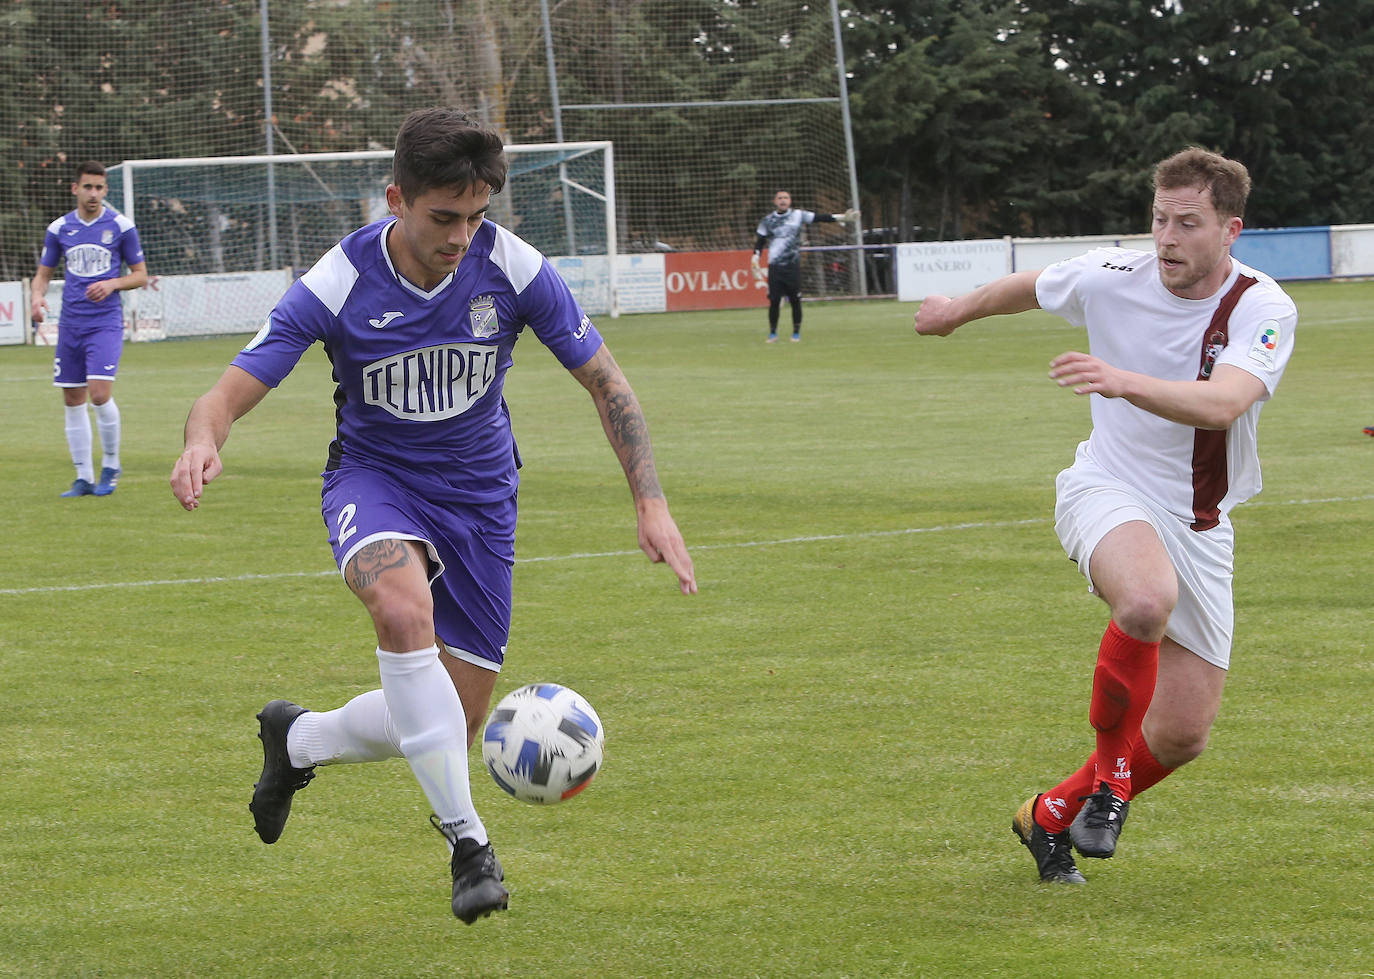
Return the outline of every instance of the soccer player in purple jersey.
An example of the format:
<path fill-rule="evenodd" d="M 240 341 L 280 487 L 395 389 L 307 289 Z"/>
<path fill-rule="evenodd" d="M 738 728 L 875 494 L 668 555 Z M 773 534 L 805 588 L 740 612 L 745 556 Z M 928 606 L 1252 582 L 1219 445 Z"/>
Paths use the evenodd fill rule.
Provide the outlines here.
<path fill-rule="evenodd" d="M 47 307 L 46 294 L 51 277 L 60 262 L 64 265 L 64 282 L 53 384 L 62 389 L 65 408 L 65 432 L 77 479 L 61 497 L 104 496 L 114 493 L 121 470 L 119 455 L 121 436 L 120 413 L 111 395 L 123 344 L 123 315 L 117 292 L 141 287 L 149 281 L 142 249 L 134 222 L 103 204 L 108 191 L 106 170 L 98 161 L 81 163 L 71 188 L 78 207 L 48 225 L 38 268 L 32 281 L 30 314 L 33 324 L 43 323 Z M 92 430 L 87 408 L 88 397 L 94 408 L 103 454 L 99 480 L 94 475 Z M 124 264 L 130 271 L 121 275 Z"/>
<path fill-rule="evenodd" d="M 322 514 L 343 579 L 367 609 L 375 627 L 381 686 L 331 711 L 311 711 L 285 700 L 273 700 L 258 715 L 265 762 L 250 805 L 261 840 L 274 843 L 284 828 L 294 793 L 314 778 L 316 766 L 405 757 L 435 811 L 432 821 L 450 846 L 453 914 L 468 924 L 508 905 L 503 873 L 471 798 L 467 753 L 481 726 L 503 661 L 510 622 L 518 457 L 502 391 L 515 341 L 527 325 L 589 392 L 630 485 L 637 515 L 639 544 L 652 561 L 668 563 L 684 595 L 697 592 L 693 565 L 660 486 L 644 415 L 627 379 L 565 283 L 536 249 L 486 218 L 491 196 L 505 185 L 507 166 L 500 137 L 461 112 L 436 107 L 411 113 L 399 129 L 387 202 L 392 216 L 347 236 L 289 289 L 259 333 L 189 412 L 184 449 L 170 476 L 172 491 L 185 510 L 197 509 L 205 485 L 223 471 L 219 453 L 232 426 L 288 374 L 308 346 L 321 341 L 334 366 L 337 430 L 323 475 Z"/>

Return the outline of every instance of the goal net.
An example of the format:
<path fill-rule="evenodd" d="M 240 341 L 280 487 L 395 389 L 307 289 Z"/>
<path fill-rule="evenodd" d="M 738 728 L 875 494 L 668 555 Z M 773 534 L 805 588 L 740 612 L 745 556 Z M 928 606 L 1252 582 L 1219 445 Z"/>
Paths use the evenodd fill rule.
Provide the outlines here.
<path fill-rule="evenodd" d="M 391 178 L 391 151 L 127 161 L 109 169 L 109 203 L 136 222 L 149 268 L 158 276 L 153 286 L 130 297 L 138 308 L 126 316 L 136 339 L 255 332 L 290 283 L 349 232 L 388 214 L 384 191 Z M 613 156 L 609 141 L 547 145 L 508 145 L 509 178 L 503 192 L 494 196 L 489 216 L 548 255 L 589 313 L 614 313 L 616 237 Z"/>

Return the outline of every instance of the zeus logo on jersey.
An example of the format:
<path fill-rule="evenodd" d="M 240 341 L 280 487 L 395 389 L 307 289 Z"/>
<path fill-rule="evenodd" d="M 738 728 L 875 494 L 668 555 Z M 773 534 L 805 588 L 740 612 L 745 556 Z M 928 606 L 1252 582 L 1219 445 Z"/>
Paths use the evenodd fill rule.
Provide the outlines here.
<path fill-rule="evenodd" d="M 363 392 L 367 404 L 376 406 L 401 419 L 426 422 L 441 421 L 463 413 L 486 393 L 497 374 L 498 348 L 475 344 L 443 344 L 404 353 L 372 363 L 363 368 Z"/>
<path fill-rule="evenodd" d="M 76 276 L 85 278 L 103 275 L 112 268 L 112 254 L 107 248 L 94 244 L 82 244 L 69 249 L 66 254 L 66 270 Z"/>

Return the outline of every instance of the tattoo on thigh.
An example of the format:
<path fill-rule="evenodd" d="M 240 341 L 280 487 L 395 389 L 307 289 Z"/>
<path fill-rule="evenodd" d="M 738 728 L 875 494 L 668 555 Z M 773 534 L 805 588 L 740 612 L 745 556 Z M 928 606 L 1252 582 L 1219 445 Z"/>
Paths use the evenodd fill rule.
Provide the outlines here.
<path fill-rule="evenodd" d="M 410 549 L 406 542 L 395 539 L 383 539 L 365 545 L 351 558 L 345 569 L 345 580 L 354 591 L 365 589 L 376 582 L 380 575 L 388 569 L 405 566 L 412 561 Z"/>

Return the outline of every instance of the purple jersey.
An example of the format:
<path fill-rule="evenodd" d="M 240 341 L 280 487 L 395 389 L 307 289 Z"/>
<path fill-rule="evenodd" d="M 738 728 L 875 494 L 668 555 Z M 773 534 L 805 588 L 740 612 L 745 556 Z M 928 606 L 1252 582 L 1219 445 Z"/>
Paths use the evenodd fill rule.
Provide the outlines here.
<path fill-rule="evenodd" d="M 273 388 L 283 380 L 312 342 L 321 341 L 333 365 L 337 428 L 326 471 L 360 464 L 403 476 L 414 492 L 476 504 L 511 497 L 517 484 L 515 447 L 502 388 L 515 343 L 526 324 L 569 370 L 585 364 L 600 347 L 602 339 L 561 278 L 537 250 L 507 230 L 485 220 L 455 271 L 428 293 L 403 278 L 393 267 L 384 239 L 395 219 L 389 218 L 355 231 L 332 249 L 288 290 L 259 333 L 232 362 Z"/>
<path fill-rule="evenodd" d="M 40 264 L 53 269 L 64 264 L 64 282 L 60 320 L 63 327 L 108 322 L 122 326 L 122 309 L 119 293 L 115 292 L 97 304 L 86 297 L 85 290 L 92 282 L 121 277 L 123 265 L 133 266 L 145 260 L 136 228 L 131 220 L 105 205 L 100 215 L 88 225 L 75 210 L 53 221 L 47 228 Z"/>

